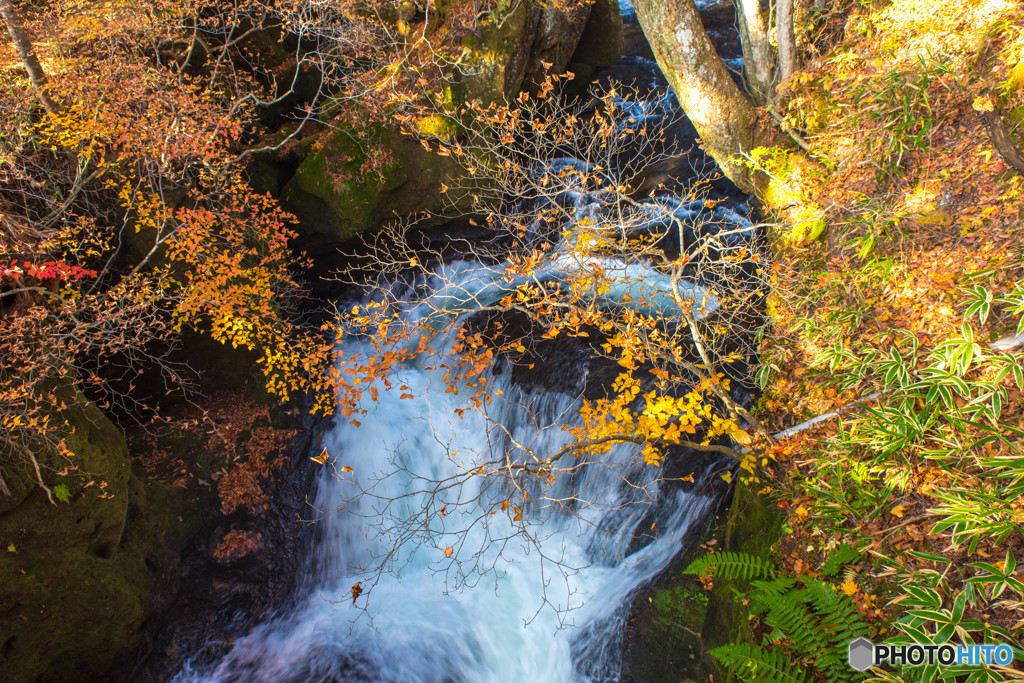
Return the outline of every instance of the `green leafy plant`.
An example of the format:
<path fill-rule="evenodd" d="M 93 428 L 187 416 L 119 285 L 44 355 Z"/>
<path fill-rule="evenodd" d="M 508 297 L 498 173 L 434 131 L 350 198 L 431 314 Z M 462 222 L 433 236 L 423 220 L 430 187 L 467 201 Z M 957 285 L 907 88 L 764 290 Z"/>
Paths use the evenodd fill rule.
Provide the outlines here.
<path fill-rule="evenodd" d="M 834 683 L 863 680 L 863 676 L 849 668 L 846 659 L 846 649 L 849 642 L 868 633 L 868 626 L 861 619 L 851 598 L 820 578 L 804 575 L 796 577 L 775 577 L 774 571 L 765 559 L 745 553 L 723 552 L 698 558 L 684 572 L 705 575 L 710 574 L 723 579 L 737 578 L 770 577 L 752 581 L 747 595 L 753 614 L 758 615 L 770 630 L 765 637 L 765 644 L 733 643 L 714 648 L 710 653 L 740 680 L 752 683 L 773 681 L 800 682 L 821 679 Z M 842 545 L 826 558 L 826 566 L 835 574 L 841 566 L 860 558 L 860 552 L 848 545 Z"/>
<path fill-rule="evenodd" d="M 684 570 L 683 574 L 706 576 L 716 576 L 725 580 L 765 578 L 775 576 L 775 569 L 768 560 L 744 552 L 720 552 L 703 556 L 694 561 Z"/>
<path fill-rule="evenodd" d="M 711 654 L 742 681 L 753 683 L 805 683 L 811 679 L 807 671 L 794 668 L 791 660 L 781 651 L 769 651 L 758 646 L 745 643 L 731 643 L 714 649 Z"/>
<path fill-rule="evenodd" d="M 54 498 L 64 503 L 69 503 L 70 499 L 70 492 L 66 484 L 59 484 L 54 486 L 52 492 Z"/>

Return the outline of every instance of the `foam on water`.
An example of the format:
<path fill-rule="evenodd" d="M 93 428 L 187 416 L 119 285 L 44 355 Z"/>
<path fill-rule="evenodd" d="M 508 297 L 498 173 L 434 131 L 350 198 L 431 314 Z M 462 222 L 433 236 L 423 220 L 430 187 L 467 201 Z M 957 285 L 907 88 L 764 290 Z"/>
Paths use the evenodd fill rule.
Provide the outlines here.
<path fill-rule="evenodd" d="M 665 486 L 658 480 L 659 470 L 640 463 L 634 446 L 620 446 L 572 476 L 563 475 L 548 488 L 549 499 L 579 498 L 590 502 L 571 511 L 535 501 L 526 515 L 541 522 L 523 528 L 511 519 L 511 512 L 488 514 L 509 494 L 491 480 L 476 476 L 443 495 L 452 511 L 443 518 L 436 514 L 393 555 L 380 576 L 361 572 L 391 550 L 401 529 L 388 523 L 416 517 L 428 502 L 424 483 L 458 475 L 501 453 L 513 452 L 512 443 L 530 444 L 536 452 L 552 453 L 567 441 L 559 425 L 575 417 L 577 399 L 555 392 L 534 393 L 511 383 L 509 372 L 489 375 L 488 385 L 504 392 L 490 407 L 490 416 L 510 429 L 505 434 L 470 408 L 458 419 L 454 411 L 470 407 L 467 390 L 448 394 L 435 356 L 432 365 L 417 361 L 402 369 L 399 380 L 408 390 L 381 391 L 379 403 L 367 403 L 358 429 L 341 420 L 324 439 L 329 450 L 354 469 L 352 483 L 325 470 L 317 486 L 316 507 L 333 512 L 323 519 L 315 566 L 319 569 L 286 613 L 240 638 L 222 660 L 205 669 L 185 668 L 179 681 L 572 681 L 617 675 L 620 647 L 631 598 L 674 558 L 692 526 L 706 518 L 712 499 Z M 460 296 L 500 296 L 486 266 L 464 262 L 446 265 L 443 281 L 457 274 L 465 285 Z M 449 308 L 453 293 L 441 287 L 405 314 L 414 317 Z M 631 553 L 633 538 L 655 521 L 659 537 Z M 623 278 L 650 288 L 650 275 L 623 269 Z M 349 588 L 359 580 L 369 592 L 353 606 Z M 350 338 L 341 353 L 365 351 L 362 340 Z M 432 342 L 440 353 L 448 341 L 439 337 Z M 442 548 L 454 545 L 453 557 L 446 559 Z M 356 498 L 357 484 L 372 494 Z M 355 500 L 339 509 L 340 500 Z"/>

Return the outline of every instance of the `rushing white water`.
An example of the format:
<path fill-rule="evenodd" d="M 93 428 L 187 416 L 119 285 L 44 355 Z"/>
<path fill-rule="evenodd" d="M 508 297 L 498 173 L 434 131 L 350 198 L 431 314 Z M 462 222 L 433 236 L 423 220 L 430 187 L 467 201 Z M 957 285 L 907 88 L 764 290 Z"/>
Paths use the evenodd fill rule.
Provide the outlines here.
<path fill-rule="evenodd" d="M 553 452 L 567 440 L 559 425 L 575 419 L 575 398 L 553 391 L 534 393 L 512 383 L 509 372 L 489 374 L 488 386 L 503 392 L 487 409 L 493 423 L 471 408 L 456 418 L 456 410 L 470 408 L 469 391 L 448 394 L 436 358 L 415 361 L 401 370 L 394 391 L 381 390 L 379 403 L 367 402 L 359 429 L 342 420 L 324 438 L 329 452 L 341 454 L 335 465 L 355 469 L 343 477 L 327 467 L 318 485 L 317 508 L 333 512 L 324 519 L 315 552 L 318 570 L 286 614 L 261 625 L 236 642 L 220 663 L 179 673 L 180 681 L 561 681 L 613 679 L 619 671 L 621 642 L 632 596 L 675 558 L 692 527 L 704 521 L 713 501 L 700 493 L 700 474 L 691 494 L 659 481 L 660 469 L 642 465 L 633 446 L 620 446 L 571 476 L 565 474 L 545 489 L 550 499 L 575 497 L 586 502 L 570 510 L 533 501 L 526 506 L 523 522 L 513 520 L 513 508 L 501 511 L 501 501 L 510 496 L 492 479 L 477 476 L 430 499 L 428 482 L 456 476 L 513 449 L 510 442 L 529 443 L 537 452 Z M 445 279 L 461 268 L 460 281 L 476 296 L 497 297 L 484 265 L 446 265 Z M 437 315 L 453 293 L 440 289 L 405 311 L 407 316 Z M 410 533 L 380 574 L 365 574 L 359 568 L 377 565 L 401 533 Z M 341 353 L 363 352 L 363 340 L 349 338 Z M 353 602 L 350 589 L 358 580 L 366 593 Z M 654 539 L 640 548 L 635 539 L 644 532 Z M 432 342 L 439 353 L 450 341 L 439 337 Z M 507 433 L 491 428 L 497 421 L 509 428 Z M 371 494 L 352 499 L 361 487 Z M 429 504 L 434 514 L 418 516 Z M 340 500 L 354 501 L 339 510 Z M 632 282 L 638 273 L 624 272 Z"/>
<path fill-rule="evenodd" d="M 634 445 L 623 445 L 544 486 L 532 483 L 521 521 L 502 501 L 516 499 L 497 477 L 463 476 L 505 454 L 524 453 L 513 444 L 525 444 L 538 453 L 555 453 L 568 438 L 560 426 L 577 420 L 578 398 L 553 391 L 537 391 L 514 384 L 506 367 L 492 367 L 485 376 L 494 399 L 484 415 L 470 406 L 471 388 L 449 393 L 441 364 L 452 339 L 440 333 L 428 341 L 435 355 L 425 355 L 401 368 L 391 391 L 379 385 L 379 402 L 366 401 L 359 428 L 340 418 L 322 443 L 337 458 L 319 479 L 315 505 L 323 513 L 307 583 L 279 615 L 236 640 L 220 662 L 185 667 L 176 680 L 185 682 L 448 681 L 604 681 L 618 678 L 626 622 L 635 596 L 665 569 L 706 522 L 716 500 L 700 492 L 719 474 L 712 467 L 697 473 L 689 490 L 660 480 L 661 469 L 643 465 Z M 469 260 L 447 262 L 408 290 L 418 292 L 397 306 L 406 322 L 420 322 L 437 332 L 450 329 L 452 317 L 492 304 L 525 282 L 509 275 L 507 263 L 485 264 Z M 593 297 L 603 306 L 627 305 L 652 315 L 679 316 L 666 273 L 647 265 L 604 256 L 572 254 L 563 241 L 530 277 L 537 282 L 566 279 L 581 271 L 600 271 L 609 289 Z M 683 226 L 692 240 L 702 226 L 715 222 L 720 247 L 753 244 L 754 229 L 742 204 L 717 206 L 698 200 L 660 196 L 641 200 L 630 218 L 637 232 L 663 233 L 670 226 Z M 569 229 L 608 218 L 605 198 L 582 184 L 553 199 L 572 209 Z M 633 123 L 659 119 L 677 106 L 667 88 L 648 102 L 617 101 Z M 695 302 L 698 315 L 711 313 L 720 305 L 712 287 L 682 281 L 679 293 Z M 541 163 L 537 172 L 569 166 L 585 177 L 589 169 L 583 161 L 561 158 Z M 370 355 L 367 342 L 355 333 L 342 342 L 342 355 Z M 539 219 L 529 227 L 530 238 L 546 239 L 547 224 Z M 436 483 L 459 477 L 463 483 L 439 491 Z M 353 600 L 356 581 L 364 591 Z M 578 501 L 562 507 L 549 501 Z"/>

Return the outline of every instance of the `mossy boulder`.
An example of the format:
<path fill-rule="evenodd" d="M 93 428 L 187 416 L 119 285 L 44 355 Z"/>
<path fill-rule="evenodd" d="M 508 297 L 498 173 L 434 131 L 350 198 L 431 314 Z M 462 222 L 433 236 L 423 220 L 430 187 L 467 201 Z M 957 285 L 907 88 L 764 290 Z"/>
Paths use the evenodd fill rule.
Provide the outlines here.
<path fill-rule="evenodd" d="M 0 678 L 6 681 L 83 680 L 105 671 L 121 647 L 132 647 L 143 619 L 147 579 L 144 564 L 119 562 L 119 549 L 126 522 L 130 471 L 127 446 L 120 431 L 92 403 L 75 394 L 64 415 L 73 430 L 65 438 L 79 472 L 50 483 L 66 501 L 51 505 L 43 491 L 35 483 L 30 467 L 5 469 L 14 496 L 4 499 L 0 520 L 0 599 L 4 616 L 0 621 Z"/>
<path fill-rule="evenodd" d="M 743 483 L 742 478 L 735 488 L 729 515 L 722 533 L 722 551 L 747 553 L 759 557 L 768 557 L 782 533 L 783 517 L 770 497 L 758 494 L 753 484 Z M 716 581 L 708 597 L 705 618 L 700 632 L 705 653 L 702 665 L 706 679 L 726 682 L 736 680 L 707 652 L 721 645 L 740 642 L 756 642 L 750 628 L 750 609 L 736 593 L 749 587 L 748 581 Z"/>
<path fill-rule="evenodd" d="M 488 103 L 513 98 L 523 89 L 540 84 L 547 74 L 563 73 L 577 49 L 591 13 L 591 5 L 583 2 L 563 11 L 547 7 L 540 3 L 517 3 L 501 0 L 489 14 L 489 19 L 477 34 L 465 40 L 461 61 L 466 65 L 462 82 L 466 98 Z M 618 38 L 621 43 L 621 17 L 618 26 Z M 614 23 L 607 23 L 608 30 L 615 31 Z"/>
<path fill-rule="evenodd" d="M 650 592 L 638 601 L 631 619 L 624 670 L 628 678 L 653 683 L 693 683 L 697 681 L 734 681 L 708 652 L 725 643 L 754 642 L 750 626 L 750 609 L 733 589 L 744 589 L 749 582 L 714 580 L 712 591 L 706 591 L 698 578 L 681 572 L 708 548 L 750 553 L 762 557 L 768 556 L 781 534 L 782 518 L 771 500 L 758 494 L 752 486 L 741 481 L 735 485 L 728 509 L 709 532 L 704 546 L 694 545 L 681 557 L 676 569 L 659 579 Z"/>
<path fill-rule="evenodd" d="M 316 131 L 277 150 L 257 153 L 248 167 L 249 180 L 256 189 L 281 198 L 285 207 L 299 218 L 299 248 L 317 256 L 362 233 L 375 229 L 391 217 L 441 212 L 453 208 L 441 188 L 460 186 L 465 174 L 455 160 L 424 147 L 422 140 L 451 141 L 457 137 L 462 106 L 470 100 L 486 104 L 512 99 L 524 88 L 536 88 L 549 73 L 563 73 L 572 59 L 587 60 L 600 67 L 617 61 L 622 45 L 622 23 L 614 0 L 598 0 L 594 12 L 586 2 L 561 11 L 535 3 L 519 3 L 502 0 L 481 16 L 477 30 L 461 38 L 460 67 L 445 75 L 440 92 L 424 94 L 437 105 L 437 112 L 410 123 L 415 135 L 406 135 L 387 122 L 353 123 L 364 117 L 347 115 L 348 122 L 336 121 L 333 132 Z M 440 4 L 437 24 L 431 24 L 432 40 L 436 45 L 459 44 L 443 20 L 447 7 Z M 277 131 L 258 145 L 271 146 L 287 132 Z M 577 48 L 585 31 L 590 45 L 581 53 Z M 455 209 L 468 210 L 468 196 Z"/>
<path fill-rule="evenodd" d="M 420 140 L 383 125 L 375 125 L 361 131 L 342 128 L 317 141 L 283 190 L 285 207 L 299 217 L 304 250 L 315 251 L 344 242 L 361 233 L 375 228 L 390 217 L 442 211 L 447 207 L 441 185 L 454 185 L 461 174 L 460 166 L 450 157 L 442 156 L 425 148 Z M 446 132 L 446 125 L 432 117 L 426 124 L 432 132 Z"/>
<path fill-rule="evenodd" d="M 779 247 L 798 246 L 811 242 L 823 234 L 827 226 L 825 209 L 812 197 L 825 168 L 801 154 L 780 147 L 762 148 L 753 149 L 751 157 L 756 160 L 754 167 L 764 171 L 766 179 L 759 197 L 768 209 L 777 215 L 774 241 Z"/>
<path fill-rule="evenodd" d="M 47 474 L 47 481 L 59 498 L 53 506 L 36 482 L 31 466 L 8 466 L 3 472 L 13 494 L 0 500 L 0 680 L 11 682 L 98 680 L 141 646 L 140 628 L 150 611 L 154 583 L 152 573 L 174 562 L 191 521 L 193 527 L 201 521 L 195 500 L 189 500 L 183 491 L 167 485 L 147 483 L 132 475 L 128 450 L 123 434 L 91 401 L 67 387 L 58 392 L 68 407 L 60 413 L 70 426 L 65 438 L 78 470 L 64 477 Z M 55 463 L 40 458 L 41 465 L 48 473 Z"/>

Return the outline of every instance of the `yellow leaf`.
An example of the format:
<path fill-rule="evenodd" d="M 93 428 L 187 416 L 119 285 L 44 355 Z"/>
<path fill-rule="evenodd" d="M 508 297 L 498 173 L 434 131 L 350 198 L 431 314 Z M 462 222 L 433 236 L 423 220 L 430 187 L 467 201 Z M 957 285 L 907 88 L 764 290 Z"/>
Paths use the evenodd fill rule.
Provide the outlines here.
<path fill-rule="evenodd" d="M 980 96 L 975 98 L 972 104 L 975 111 L 982 112 L 991 112 L 994 110 L 994 106 L 991 100 L 986 96 Z"/>
<path fill-rule="evenodd" d="M 341 469 L 342 472 L 348 473 L 353 471 L 353 468 L 349 466 L 343 466 Z"/>
<path fill-rule="evenodd" d="M 897 505 L 891 510 L 891 514 L 902 519 L 905 508 L 903 505 Z"/>
<path fill-rule="evenodd" d="M 847 580 L 842 584 L 841 589 L 847 596 L 851 596 L 858 592 L 859 589 L 856 583 L 852 580 Z"/>
<path fill-rule="evenodd" d="M 727 471 L 721 475 L 721 478 L 727 483 L 731 483 L 732 479 L 732 473 Z"/>

